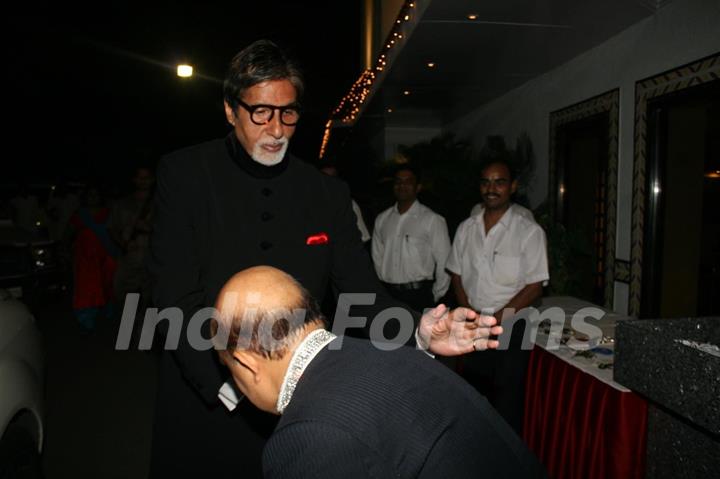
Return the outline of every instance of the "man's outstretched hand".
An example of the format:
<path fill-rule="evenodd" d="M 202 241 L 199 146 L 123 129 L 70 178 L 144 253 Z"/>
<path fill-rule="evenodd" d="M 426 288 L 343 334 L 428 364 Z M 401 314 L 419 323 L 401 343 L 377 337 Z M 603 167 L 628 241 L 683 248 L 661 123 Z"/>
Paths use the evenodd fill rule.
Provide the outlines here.
<path fill-rule="evenodd" d="M 493 349 L 498 347 L 498 341 L 487 339 L 492 335 L 501 335 L 502 327 L 497 324 L 497 319 L 492 316 L 482 316 L 471 309 L 460 307 L 450 311 L 445 305 L 441 304 L 436 307 L 425 311 L 420 321 L 418 329 L 418 346 L 422 349 L 427 349 L 432 353 L 444 356 L 454 356 L 487 349 Z"/>

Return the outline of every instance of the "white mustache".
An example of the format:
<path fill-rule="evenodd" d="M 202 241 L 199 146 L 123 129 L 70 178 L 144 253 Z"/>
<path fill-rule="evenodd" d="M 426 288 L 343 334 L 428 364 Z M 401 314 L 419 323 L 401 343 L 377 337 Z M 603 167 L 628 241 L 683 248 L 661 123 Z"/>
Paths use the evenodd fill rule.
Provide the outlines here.
<path fill-rule="evenodd" d="M 263 146 L 269 146 L 274 147 L 279 146 L 283 146 L 288 143 L 288 140 L 284 138 L 281 139 L 273 141 L 261 142 L 260 145 Z"/>

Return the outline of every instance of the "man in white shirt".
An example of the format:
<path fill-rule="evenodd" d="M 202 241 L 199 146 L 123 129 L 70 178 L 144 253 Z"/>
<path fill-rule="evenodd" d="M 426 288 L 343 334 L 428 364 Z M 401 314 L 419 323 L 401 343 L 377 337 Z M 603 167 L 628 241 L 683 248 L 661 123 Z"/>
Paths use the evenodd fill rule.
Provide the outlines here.
<path fill-rule="evenodd" d="M 451 272 L 453 288 L 459 304 L 476 310 L 494 314 L 500 321 L 503 317 L 503 310 L 511 308 L 518 311 L 531 305 L 541 297 L 543 287 L 549 278 L 545 234 L 541 227 L 510 200 L 517 187 L 517 182 L 510 166 L 503 162 L 493 162 L 485 167 L 481 173 L 480 186 L 484 206 L 480 212 L 464 221 L 458 228 L 446 268 Z M 509 348 L 496 354 L 472 354 L 464 359 L 466 379 L 487 396 L 503 417 L 520 433 L 522 425 L 525 375 L 529 353 L 521 349 L 523 331 L 519 330 L 511 337 Z M 513 334 L 512 328 L 505 334 Z"/>
<path fill-rule="evenodd" d="M 445 270 L 445 263 L 450 250 L 450 242 L 445 219 L 419 202 L 417 196 L 421 189 L 418 172 L 412 166 L 403 165 L 395 172 L 394 193 L 397 203 L 383 212 L 376 219 L 372 239 L 372 256 L 377 274 L 392 296 L 419 311 L 431 304 L 436 303 L 448 290 L 451 281 Z"/>

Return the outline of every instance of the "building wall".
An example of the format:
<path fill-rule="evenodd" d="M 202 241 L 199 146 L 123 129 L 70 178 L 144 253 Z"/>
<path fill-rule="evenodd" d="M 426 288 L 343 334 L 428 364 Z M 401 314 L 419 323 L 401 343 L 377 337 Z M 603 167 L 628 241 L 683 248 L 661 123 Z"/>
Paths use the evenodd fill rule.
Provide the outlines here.
<path fill-rule="evenodd" d="M 720 51 L 720 0 L 675 0 L 667 6 L 600 45 L 445 126 L 445 129 L 476 140 L 478 149 L 488 135 L 503 135 L 511 145 L 522 132 L 528 133 L 536 153 L 537 173 L 530 197 L 532 205 L 536 206 L 544 200 L 548 191 L 548 137 L 550 112 L 569 106 L 616 88 L 620 89 L 618 187 L 617 200 L 617 230 L 616 259 L 630 261 L 633 163 L 634 94 L 636 81 L 699 59 Z M 626 309 L 627 297 L 617 298 L 618 294 L 627 295 L 627 288 L 615 289 L 615 306 Z"/>
<path fill-rule="evenodd" d="M 384 130 L 385 138 L 384 159 L 388 160 L 394 157 L 397 152 L 400 145 L 409 146 L 418 143 L 428 141 L 441 134 L 442 130 L 439 125 L 436 127 L 397 127 L 389 126 Z"/>

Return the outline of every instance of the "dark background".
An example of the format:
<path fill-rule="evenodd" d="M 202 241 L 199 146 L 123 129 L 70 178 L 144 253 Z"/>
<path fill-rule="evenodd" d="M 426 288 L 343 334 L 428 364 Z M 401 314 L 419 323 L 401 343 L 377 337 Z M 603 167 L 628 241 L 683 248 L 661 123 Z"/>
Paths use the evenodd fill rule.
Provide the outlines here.
<path fill-rule="evenodd" d="M 134 164 L 155 162 L 164 153 L 226 134 L 229 130 L 222 107 L 222 83 L 227 64 L 236 53 L 253 41 L 265 37 L 277 42 L 298 59 L 306 75 L 305 113 L 291 144 L 291 150 L 308 161 L 316 161 L 326 120 L 361 71 L 361 2 L 357 0 L 327 1 L 203 1 L 155 1 L 149 2 L 107 0 L 95 2 L 35 2 L 3 7 L 6 26 L 3 30 L 4 96 L 4 144 L 2 182 L 98 179 L 109 180 L 128 174 Z M 179 79 L 175 72 L 176 63 L 192 63 L 197 74 L 191 79 Z"/>

